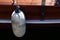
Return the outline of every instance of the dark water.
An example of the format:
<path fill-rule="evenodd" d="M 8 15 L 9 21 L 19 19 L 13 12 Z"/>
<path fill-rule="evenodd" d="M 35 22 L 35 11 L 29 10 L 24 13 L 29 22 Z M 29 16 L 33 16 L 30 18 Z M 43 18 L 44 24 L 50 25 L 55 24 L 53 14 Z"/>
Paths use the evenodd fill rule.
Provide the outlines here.
<path fill-rule="evenodd" d="M 60 33 L 59 34 L 60 30 L 60 27 L 55 26 L 57 27 L 42 27 L 36 26 L 30 27 L 32 26 L 31 24 L 29 28 L 27 25 L 26 33 L 23 37 L 19 38 L 18 38 L 15 36 L 14 35 L 12 31 L 12 29 L 13 28 L 9 27 L 4 26 L 6 27 L 0 26 L 0 40 L 4 40 L 2 39 L 9 40 L 33 40 L 37 39 L 38 40 L 43 39 L 47 39 L 47 38 L 51 39 L 54 38 L 55 40 L 55 37 L 58 37 Z"/>

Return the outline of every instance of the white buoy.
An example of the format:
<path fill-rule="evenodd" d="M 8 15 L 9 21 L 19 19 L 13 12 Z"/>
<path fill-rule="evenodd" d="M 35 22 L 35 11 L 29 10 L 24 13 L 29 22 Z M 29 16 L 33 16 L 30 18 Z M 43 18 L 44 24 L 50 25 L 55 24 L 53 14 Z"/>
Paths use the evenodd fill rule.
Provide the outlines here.
<path fill-rule="evenodd" d="M 23 37 L 25 33 L 26 30 L 25 19 L 24 13 L 20 10 L 19 9 L 17 6 L 16 10 L 14 10 L 11 17 L 12 27 L 13 32 L 15 36 L 19 37 Z"/>

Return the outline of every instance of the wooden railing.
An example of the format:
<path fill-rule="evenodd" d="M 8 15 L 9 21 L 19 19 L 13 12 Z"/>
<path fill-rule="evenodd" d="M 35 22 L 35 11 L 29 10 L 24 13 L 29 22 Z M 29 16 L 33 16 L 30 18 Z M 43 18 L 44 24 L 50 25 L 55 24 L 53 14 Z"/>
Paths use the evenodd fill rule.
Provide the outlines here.
<path fill-rule="evenodd" d="M 26 20 L 27 21 L 27 24 L 26 27 L 29 27 L 27 28 L 28 29 L 28 28 L 40 28 L 40 27 L 49 27 L 49 26 L 52 27 L 52 26 L 55 27 L 56 26 L 56 27 L 59 27 L 60 26 L 60 24 L 48 24 L 48 25 L 47 24 L 41 24 L 41 21 L 37 21 L 37 22 L 36 21 L 34 22 L 34 20 L 40 20 L 40 13 L 41 11 L 40 10 L 41 10 L 41 6 L 33 6 L 33 5 L 32 6 L 28 6 L 28 5 L 21 5 L 21 9 L 24 13 L 25 14 Z M 12 12 L 15 10 L 16 6 L 12 6 L 12 5 L 0 5 L 0 26 L 1 28 L 0 29 L 11 29 L 12 26 L 11 26 L 11 14 L 12 14 Z M 59 6 L 46 6 L 46 10 L 45 10 L 46 12 L 45 12 L 45 18 L 47 20 L 47 19 L 50 20 L 53 19 L 56 20 L 56 19 L 60 19 L 60 7 Z M 35 23 L 36 22 L 37 23 L 38 22 L 39 24 L 31 24 L 32 21 L 31 22 L 29 20 L 33 20 L 33 23 Z M 60 21 L 57 20 L 59 23 Z M 28 22 L 30 23 L 29 25 Z M 9 21 L 7 21 L 8 19 Z M 2 24 L 1 22 L 3 22 Z M 10 22 L 8 23 L 8 22 Z M 2 20 L 2 21 L 1 21 Z M 27 20 L 28 20 L 28 21 Z M 5 22 L 5 23 L 4 22 Z M 6 23 L 7 22 L 7 23 Z"/>

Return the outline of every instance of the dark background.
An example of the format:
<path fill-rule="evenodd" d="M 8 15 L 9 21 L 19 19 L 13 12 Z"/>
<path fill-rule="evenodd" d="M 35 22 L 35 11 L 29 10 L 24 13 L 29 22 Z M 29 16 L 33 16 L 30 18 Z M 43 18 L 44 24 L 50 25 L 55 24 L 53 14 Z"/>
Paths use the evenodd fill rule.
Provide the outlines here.
<path fill-rule="evenodd" d="M 47 24 L 49 25 L 45 24 L 26 24 L 26 28 L 27 26 L 26 31 L 26 32 L 24 36 L 20 38 L 17 37 L 13 34 L 11 24 L 0 24 L 1 25 L 6 25 L 4 26 L 0 26 L 0 40 L 5 40 L 3 39 L 8 40 L 34 40 L 38 39 L 36 40 L 45 39 L 51 39 L 49 40 L 54 39 L 58 38 L 56 37 L 60 38 L 59 35 L 60 37 L 60 24 Z"/>

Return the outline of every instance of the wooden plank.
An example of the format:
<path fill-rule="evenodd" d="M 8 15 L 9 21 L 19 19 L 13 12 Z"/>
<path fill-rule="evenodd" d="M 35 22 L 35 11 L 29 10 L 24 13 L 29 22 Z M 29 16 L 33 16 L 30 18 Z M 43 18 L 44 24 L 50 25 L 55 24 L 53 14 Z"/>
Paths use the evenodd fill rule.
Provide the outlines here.
<path fill-rule="evenodd" d="M 43 0 L 18 0 L 18 3 L 20 5 L 41 5 L 42 1 Z M 12 0 L 0 0 L 0 5 L 12 5 Z M 55 0 L 48 0 L 50 1 L 47 0 L 46 1 L 45 5 L 50 6 L 54 6 L 56 2 Z M 16 2 L 17 0 L 15 0 L 14 5 L 16 5 Z"/>
<path fill-rule="evenodd" d="M 40 18 L 40 14 L 41 6 L 30 6 L 24 5 L 26 6 L 21 5 L 21 8 L 24 13 L 27 20 L 39 20 Z M 45 19 L 60 19 L 60 7 L 57 6 L 53 7 L 55 6 L 46 6 L 46 8 L 45 12 L 46 10 L 45 15 Z M 0 5 L 0 19 L 11 19 L 11 15 L 13 11 L 14 11 L 16 7 L 15 6 L 7 5 Z"/>

